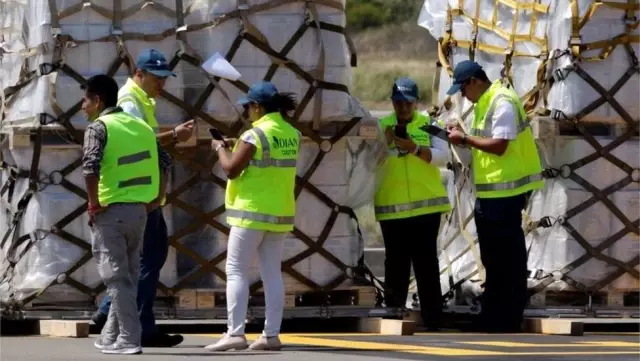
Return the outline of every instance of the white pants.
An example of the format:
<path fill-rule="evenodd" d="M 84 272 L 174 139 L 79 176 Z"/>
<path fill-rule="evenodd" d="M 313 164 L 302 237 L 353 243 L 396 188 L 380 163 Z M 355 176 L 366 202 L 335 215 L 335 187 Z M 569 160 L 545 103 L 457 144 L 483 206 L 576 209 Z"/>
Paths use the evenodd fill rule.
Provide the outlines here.
<path fill-rule="evenodd" d="M 261 279 L 262 279 L 266 305 L 265 316 L 265 322 L 263 334 L 268 337 L 277 336 L 280 332 L 284 307 L 285 294 L 281 270 L 281 266 L 285 233 L 268 232 L 236 227 L 231 227 L 228 244 L 226 266 L 227 281 L 226 285 L 228 320 L 228 335 L 235 336 L 243 335 L 245 330 L 245 322 L 248 305 L 250 281 L 249 276 L 249 267 L 257 254 L 259 262 Z"/>

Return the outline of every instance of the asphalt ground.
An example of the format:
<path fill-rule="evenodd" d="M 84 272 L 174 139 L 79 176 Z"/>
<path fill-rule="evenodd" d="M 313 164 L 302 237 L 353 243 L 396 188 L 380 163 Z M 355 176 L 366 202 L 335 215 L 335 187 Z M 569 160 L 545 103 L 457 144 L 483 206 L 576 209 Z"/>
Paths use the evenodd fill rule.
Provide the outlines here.
<path fill-rule="evenodd" d="M 218 340 L 221 334 L 189 334 L 182 345 L 171 349 L 145 348 L 143 354 L 134 357 L 141 360 L 197 360 L 209 356 L 221 361 L 236 361 L 248 359 L 282 361 L 355 361 L 400 360 L 440 361 L 451 360 L 498 361 L 524 360 L 575 361 L 634 361 L 640 359 L 640 333 L 588 333 L 580 337 L 525 334 L 509 335 L 496 335 L 445 332 L 441 333 L 420 333 L 410 336 L 385 336 L 370 334 L 324 333 L 285 333 L 280 337 L 285 347 L 279 352 L 232 351 L 217 353 L 206 351 L 203 347 Z M 92 361 L 122 359 L 134 356 L 103 355 L 92 346 L 96 335 L 92 333 L 89 338 L 57 338 L 34 336 L 4 336 L 0 338 L 0 361 L 71 361 L 75 360 Z M 247 334 L 249 340 L 255 339 L 259 334 Z"/>

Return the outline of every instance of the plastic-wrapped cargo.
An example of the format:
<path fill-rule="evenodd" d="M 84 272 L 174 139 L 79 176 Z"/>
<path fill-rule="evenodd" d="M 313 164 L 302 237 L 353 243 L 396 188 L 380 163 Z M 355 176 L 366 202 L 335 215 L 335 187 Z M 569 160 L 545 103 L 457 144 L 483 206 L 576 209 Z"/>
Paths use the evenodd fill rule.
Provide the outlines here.
<path fill-rule="evenodd" d="M 348 93 L 355 54 L 344 32 L 344 1 L 253 0 L 129 1 L 30 0 L 22 2 L 0 0 L 0 86 L 2 92 L 2 170 L 0 174 L 0 301 L 6 307 L 30 304 L 74 305 L 89 310 L 103 290 L 90 250 L 83 176 L 80 169 L 80 136 L 87 123 L 80 111 L 82 80 L 100 73 L 109 73 L 122 85 L 132 70 L 132 60 L 143 48 L 156 48 L 166 53 L 178 77 L 168 79 L 164 95 L 158 101 L 157 118 L 161 126 L 174 126 L 196 115 L 204 120 L 200 125 L 216 125 L 228 136 L 237 136 L 246 127 L 233 104 L 256 80 L 272 80 L 280 90 L 295 93 L 300 104 L 293 119 L 306 137 L 298 167 L 301 189 L 297 202 L 296 229 L 288 238 L 285 256 L 286 290 L 292 292 L 353 285 L 351 269 L 360 267 L 363 245 L 352 210 L 367 206 L 373 195 L 373 176 L 385 153 L 379 136 L 360 137 L 361 126 L 376 120 Z M 196 146 L 172 150 L 176 160 L 170 179 L 169 201 L 164 210 L 172 246 L 161 275 L 162 288 L 172 294 L 191 288 L 224 289 L 224 253 L 228 231 L 224 211 L 224 176 L 211 162 L 211 151 L 206 139 L 199 139 Z M 222 53 L 243 76 L 236 82 L 206 77 L 200 63 L 216 52 Z"/>
<path fill-rule="evenodd" d="M 638 194 L 639 162 L 638 121 L 640 117 L 638 55 L 640 37 L 638 27 L 639 6 L 633 1 L 567 1 L 561 0 L 521 1 L 450 0 L 446 1 L 425 1 L 417 23 L 439 40 L 439 72 L 434 79 L 433 105 L 451 104 L 452 108 L 441 116 L 450 121 L 463 120 L 467 128 L 473 120 L 472 104 L 459 96 L 447 97 L 452 71 L 457 63 L 470 58 L 480 63 L 491 80 L 501 79 L 521 96 L 537 134 L 537 141 L 547 177 L 544 189 L 533 194 L 525 215 L 530 276 L 529 285 L 534 294 L 530 303 L 546 306 L 588 305 L 586 296 L 581 304 L 566 295 L 595 295 L 606 292 L 608 300 L 592 301 L 614 307 L 629 305 L 623 298 L 628 292 L 637 294 L 639 289 L 640 259 Z M 484 275 L 479 256 L 473 213 L 475 195 L 470 171 L 470 153 L 455 146 L 453 150 L 463 168 L 452 175 L 450 195 L 456 199 L 455 207 L 441 234 L 440 243 L 443 292 L 456 291 L 457 303 L 468 304 L 480 293 Z"/>

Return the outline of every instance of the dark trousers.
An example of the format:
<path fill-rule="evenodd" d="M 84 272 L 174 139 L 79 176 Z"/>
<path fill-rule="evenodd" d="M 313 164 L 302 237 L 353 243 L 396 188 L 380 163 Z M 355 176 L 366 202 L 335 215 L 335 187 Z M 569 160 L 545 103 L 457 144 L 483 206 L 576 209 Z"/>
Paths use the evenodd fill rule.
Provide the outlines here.
<path fill-rule="evenodd" d="M 480 318 L 484 328 L 497 331 L 512 331 L 520 329 L 527 300 L 527 256 L 524 233 L 522 227 L 522 220 L 521 211 L 525 208 L 529 194 L 525 194 L 517 196 L 502 198 L 476 200 L 474 213 L 481 255 L 481 259 L 486 272 L 486 280 L 483 294 L 481 300 L 482 309 Z"/>
<path fill-rule="evenodd" d="M 142 339 L 152 338 L 156 331 L 155 317 L 153 311 L 153 307 L 155 300 L 157 287 L 161 270 L 167 258 L 169 245 L 168 240 L 167 228 L 161 208 L 157 208 L 148 214 L 144 235 L 143 244 L 140 262 L 140 276 L 137 288 L 137 305 L 142 328 Z M 101 313 L 108 314 L 111 303 L 110 297 L 105 296 L 101 304 L 99 310 Z"/>
<path fill-rule="evenodd" d="M 387 289 L 385 293 L 385 299 L 387 307 L 404 307 L 407 300 L 410 278 L 411 264 L 413 266 L 421 308 L 421 315 L 425 325 L 429 327 L 438 326 L 441 318 L 442 308 L 442 298 L 437 249 L 437 240 L 441 217 L 441 213 L 430 214 L 402 219 L 380 221 L 385 247 L 385 282 Z"/>

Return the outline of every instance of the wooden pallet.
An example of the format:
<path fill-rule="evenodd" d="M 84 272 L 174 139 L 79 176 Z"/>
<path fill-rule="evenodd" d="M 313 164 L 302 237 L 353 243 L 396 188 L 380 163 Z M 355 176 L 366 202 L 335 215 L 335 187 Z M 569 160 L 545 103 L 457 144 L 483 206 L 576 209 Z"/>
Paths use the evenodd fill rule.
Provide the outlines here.
<path fill-rule="evenodd" d="M 285 308 L 302 307 L 308 307 L 324 305 L 345 306 L 360 306 L 371 307 L 376 305 L 376 293 L 374 287 L 364 286 L 340 288 L 327 292 L 305 291 L 287 291 L 285 294 Z M 176 295 L 176 305 L 178 309 L 187 310 L 204 310 L 222 307 L 226 307 L 226 291 L 222 289 L 186 289 L 179 291 Z M 250 296 L 249 304 L 254 307 L 262 307 L 265 305 L 264 292 L 256 292 Z"/>
<path fill-rule="evenodd" d="M 580 291 L 559 291 L 547 290 L 531 296 L 529 300 L 529 305 L 535 307 L 582 306 L 591 304 L 593 306 L 610 308 L 635 307 L 640 306 L 640 292 L 636 290 L 630 291 L 604 291 L 591 294 L 591 298 L 587 293 Z"/>
<path fill-rule="evenodd" d="M 592 136 L 621 136 L 627 133 L 631 128 L 632 136 L 640 136 L 640 130 L 637 122 L 631 126 L 622 119 L 614 117 L 607 118 L 597 117 L 586 117 L 580 121 L 580 125 Z M 556 121 L 548 117 L 541 117 L 533 116 L 531 123 L 534 135 L 538 139 L 549 139 L 558 136 L 583 136 L 579 129 L 572 123 L 567 121 Z"/>

